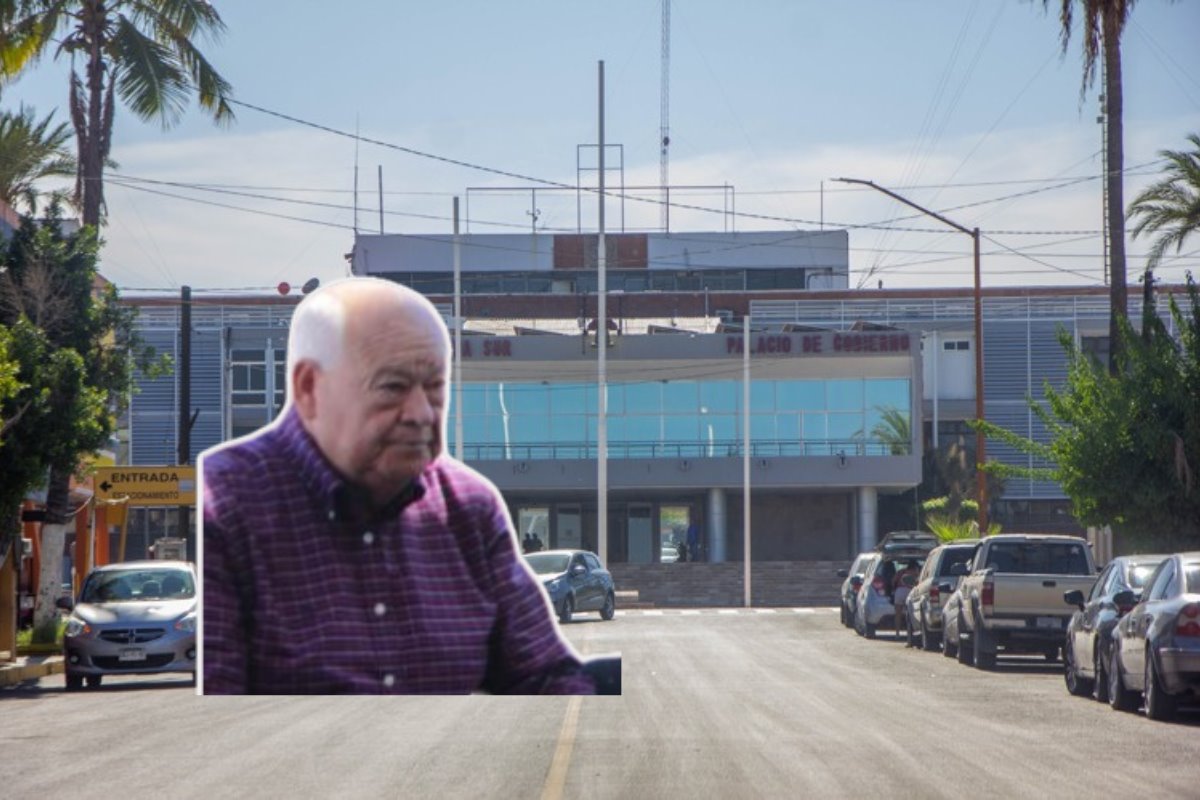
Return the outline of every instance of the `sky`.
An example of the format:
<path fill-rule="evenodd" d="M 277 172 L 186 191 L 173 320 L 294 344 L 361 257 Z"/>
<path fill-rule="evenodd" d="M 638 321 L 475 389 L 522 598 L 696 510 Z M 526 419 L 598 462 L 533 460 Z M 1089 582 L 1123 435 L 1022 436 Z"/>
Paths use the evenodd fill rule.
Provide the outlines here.
<path fill-rule="evenodd" d="M 384 232 L 450 234 L 453 196 L 461 197 L 464 230 L 475 233 L 596 231 L 599 216 L 594 195 L 577 202 L 576 185 L 594 186 L 599 123 L 598 64 L 604 61 L 605 141 L 611 145 L 607 185 L 627 188 L 606 203 L 607 230 L 663 230 L 659 190 L 663 10 L 659 1 L 346 0 L 338 4 L 276 0 L 214 0 L 227 31 L 201 48 L 234 89 L 236 122 L 219 128 L 195 105 L 169 130 L 119 107 L 106 192 L 109 211 L 100 270 L 126 292 L 266 291 L 345 276 L 355 231 L 379 233 L 381 176 Z M 866 187 L 834 183 L 837 176 L 871 180 L 982 234 L 983 286 L 1048 285 L 1101 286 L 1104 282 L 1099 82 L 1081 95 L 1082 56 L 1078 29 L 1063 54 L 1056 6 L 1036 0 L 674 0 L 671 5 L 669 91 L 670 232 L 849 229 L 851 287 L 952 287 L 972 285 L 971 239 Z M 1141 0 L 1123 38 L 1126 202 L 1160 175 L 1162 149 L 1185 150 L 1189 133 L 1200 132 L 1200 0 Z M 65 122 L 68 63 L 48 58 L 0 94 L 5 108 L 28 104 Z M 1200 270 L 1200 239 L 1159 269 L 1159 280 L 1175 283 Z M 1143 272 L 1149 237 L 1128 240 L 1130 283 Z"/>

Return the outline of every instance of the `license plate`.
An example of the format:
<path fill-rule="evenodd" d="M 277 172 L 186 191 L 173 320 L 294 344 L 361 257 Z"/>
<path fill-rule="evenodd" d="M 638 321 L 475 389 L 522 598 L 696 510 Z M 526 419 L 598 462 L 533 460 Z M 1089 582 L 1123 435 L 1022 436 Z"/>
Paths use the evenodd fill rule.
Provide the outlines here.
<path fill-rule="evenodd" d="M 134 661 L 143 661 L 146 659 L 145 648 L 123 648 L 119 651 L 118 660 L 123 662 Z"/>
<path fill-rule="evenodd" d="M 1062 624 L 1060 619 L 1056 617 L 1038 617 L 1036 620 L 1036 626 L 1039 628 L 1049 628 L 1056 629 L 1061 628 Z"/>

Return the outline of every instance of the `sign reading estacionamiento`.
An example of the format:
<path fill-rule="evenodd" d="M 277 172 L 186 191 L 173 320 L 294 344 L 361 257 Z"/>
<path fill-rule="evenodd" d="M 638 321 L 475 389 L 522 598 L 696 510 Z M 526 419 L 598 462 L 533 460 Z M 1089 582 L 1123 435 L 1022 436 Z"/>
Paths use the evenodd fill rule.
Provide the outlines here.
<path fill-rule="evenodd" d="M 95 475 L 96 498 L 100 500 L 118 500 L 127 497 L 130 505 L 155 506 L 195 505 L 196 474 L 194 466 L 116 466 L 97 468 Z"/>

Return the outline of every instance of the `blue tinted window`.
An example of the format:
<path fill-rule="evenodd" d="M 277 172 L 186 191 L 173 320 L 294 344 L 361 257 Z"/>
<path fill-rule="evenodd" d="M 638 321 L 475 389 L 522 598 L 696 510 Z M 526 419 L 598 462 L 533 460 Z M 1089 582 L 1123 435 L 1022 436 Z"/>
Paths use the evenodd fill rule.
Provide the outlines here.
<path fill-rule="evenodd" d="M 630 383 L 625 385 L 625 413 L 632 414 L 653 414 L 657 415 L 661 413 L 662 383 L 655 381 L 646 383 Z"/>
<path fill-rule="evenodd" d="M 859 378 L 849 380 L 831 380 L 827 382 L 827 408 L 832 411 L 849 410 L 858 410 L 863 408 L 863 381 Z"/>
<path fill-rule="evenodd" d="M 786 380 L 777 382 L 776 403 L 779 411 L 794 411 L 825 410 L 825 382 L 815 380 Z"/>
<path fill-rule="evenodd" d="M 700 404 L 699 399 L 698 384 L 693 381 L 667 381 L 663 386 L 663 407 L 666 413 L 673 414 L 683 413 L 694 414 L 698 412 Z"/>
<path fill-rule="evenodd" d="M 775 381 L 759 381 L 751 383 L 751 413 L 773 412 L 775 408 Z"/>
<path fill-rule="evenodd" d="M 741 394 L 741 384 L 733 381 L 705 381 L 700 384 L 700 399 L 701 405 L 709 414 L 723 412 L 735 412 L 739 407 Z"/>

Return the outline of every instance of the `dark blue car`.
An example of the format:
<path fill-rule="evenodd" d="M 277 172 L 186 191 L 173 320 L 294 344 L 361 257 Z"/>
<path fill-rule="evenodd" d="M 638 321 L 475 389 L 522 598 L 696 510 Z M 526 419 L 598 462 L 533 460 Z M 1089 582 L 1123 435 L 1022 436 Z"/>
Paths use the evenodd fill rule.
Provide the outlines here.
<path fill-rule="evenodd" d="M 615 588 L 611 573 L 602 565 L 596 554 L 581 550 L 552 550 L 525 555 L 526 559 L 547 592 L 560 622 L 569 623 L 574 613 L 592 611 L 599 612 L 602 619 L 611 620 L 615 615 Z"/>

